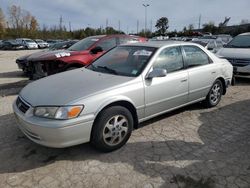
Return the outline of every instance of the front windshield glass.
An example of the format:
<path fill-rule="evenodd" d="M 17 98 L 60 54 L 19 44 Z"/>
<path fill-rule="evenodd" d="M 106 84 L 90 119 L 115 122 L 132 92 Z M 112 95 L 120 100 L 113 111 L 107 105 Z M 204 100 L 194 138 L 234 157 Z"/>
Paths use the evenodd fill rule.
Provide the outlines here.
<path fill-rule="evenodd" d="M 250 35 L 240 35 L 238 36 L 237 36 L 230 42 L 224 47 L 228 48 L 250 48 Z"/>
<path fill-rule="evenodd" d="M 152 47 L 134 46 L 120 46 L 111 50 L 102 56 L 87 67 L 89 69 L 90 69 L 94 71 L 106 73 L 110 74 L 114 74 L 118 75 L 135 77 L 139 75 L 145 67 L 152 56 L 156 50 L 157 49 Z"/>
<path fill-rule="evenodd" d="M 29 43 L 34 43 L 34 41 L 27 39 L 24 40 Z"/>
<path fill-rule="evenodd" d="M 102 37 L 88 37 L 78 42 L 71 46 L 68 50 L 73 51 L 80 51 L 87 50 L 89 48 L 101 38 Z"/>

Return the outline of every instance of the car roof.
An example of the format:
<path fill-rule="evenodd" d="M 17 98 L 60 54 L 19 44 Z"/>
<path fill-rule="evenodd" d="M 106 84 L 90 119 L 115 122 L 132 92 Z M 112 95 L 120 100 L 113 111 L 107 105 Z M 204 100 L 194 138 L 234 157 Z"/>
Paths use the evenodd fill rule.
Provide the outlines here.
<path fill-rule="evenodd" d="M 241 36 L 244 35 L 250 35 L 250 32 L 248 32 L 240 34 Z"/>
<path fill-rule="evenodd" d="M 150 47 L 159 48 L 170 45 L 179 45 L 183 44 L 187 45 L 187 44 L 191 45 L 195 45 L 195 44 L 190 42 L 174 41 L 170 40 L 168 41 L 151 41 L 140 43 L 131 43 L 121 45 L 124 46 L 139 46 Z"/>

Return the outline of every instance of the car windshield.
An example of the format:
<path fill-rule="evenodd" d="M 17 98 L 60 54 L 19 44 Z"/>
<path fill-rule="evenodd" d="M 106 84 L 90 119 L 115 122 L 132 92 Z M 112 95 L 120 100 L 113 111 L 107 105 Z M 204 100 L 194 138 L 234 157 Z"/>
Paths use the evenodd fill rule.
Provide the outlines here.
<path fill-rule="evenodd" d="M 34 41 L 27 39 L 24 40 L 24 41 L 29 43 L 33 43 Z"/>
<path fill-rule="evenodd" d="M 98 37 L 88 37 L 78 42 L 71 46 L 68 50 L 73 51 L 80 51 L 87 50 L 89 48 L 95 43 L 100 40 L 101 37 L 100 36 Z"/>
<path fill-rule="evenodd" d="M 156 50 L 157 49 L 152 47 L 134 46 L 120 46 L 111 50 L 102 56 L 87 67 L 89 69 L 90 69 L 94 71 L 125 76 L 135 77 L 139 75 L 145 67 L 152 56 Z"/>
<path fill-rule="evenodd" d="M 58 42 L 60 43 L 56 43 L 50 46 L 49 49 L 58 49 L 62 47 L 64 44 L 65 46 L 65 42 Z"/>
<path fill-rule="evenodd" d="M 250 48 L 250 35 L 240 35 L 238 36 L 237 36 L 233 39 L 224 47 L 228 48 Z"/>

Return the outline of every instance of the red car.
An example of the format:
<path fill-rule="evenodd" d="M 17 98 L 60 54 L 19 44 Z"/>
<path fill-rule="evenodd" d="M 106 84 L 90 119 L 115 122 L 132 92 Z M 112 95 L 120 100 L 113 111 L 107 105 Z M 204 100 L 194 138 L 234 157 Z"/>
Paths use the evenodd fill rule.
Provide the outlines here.
<path fill-rule="evenodd" d="M 32 54 L 27 59 L 27 64 L 30 74 L 31 79 L 37 79 L 43 77 L 60 72 L 82 67 L 87 65 L 107 51 L 116 46 L 124 43 L 145 42 L 146 38 L 136 36 L 124 35 L 100 35 L 98 36 L 94 36 L 88 37 L 76 43 L 66 50 L 54 51 L 50 51 Z"/>

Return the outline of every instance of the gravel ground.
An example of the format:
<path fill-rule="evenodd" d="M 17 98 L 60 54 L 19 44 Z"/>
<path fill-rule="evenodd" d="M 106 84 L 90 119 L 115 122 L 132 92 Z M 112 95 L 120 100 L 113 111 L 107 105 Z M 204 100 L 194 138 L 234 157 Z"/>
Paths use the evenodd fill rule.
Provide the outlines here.
<path fill-rule="evenodd" d="M 215 108 L 207 109 L 200 104 L 189 106 L 153 119 L 142 124 L 139 129 L 135 130 L 126 146 L 115 152 L 103 154 L 93 149 L 88 143 L 64 149 L 53 149 L 37 145 L 26 138 L 18 129 L 11 106 L 21 88 L 29 82 L 15 64 L 15 59 L 20 56 L 34 52 L 35 51 L 0 51 L 0 179 L 0 188 L 17 187 L 52 187 L 108 187 L 136 187 L 151 188 L 155 187 L 172 188 L 191 188 L 195 187 L 204 188 L 224 187 L 231 188 L 250 188 L 250 79 L 238 78 L 236 86 L 230 87 L 219 105 Z"/>

